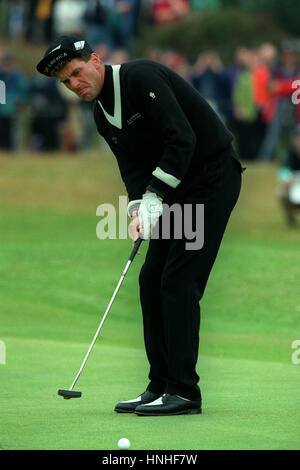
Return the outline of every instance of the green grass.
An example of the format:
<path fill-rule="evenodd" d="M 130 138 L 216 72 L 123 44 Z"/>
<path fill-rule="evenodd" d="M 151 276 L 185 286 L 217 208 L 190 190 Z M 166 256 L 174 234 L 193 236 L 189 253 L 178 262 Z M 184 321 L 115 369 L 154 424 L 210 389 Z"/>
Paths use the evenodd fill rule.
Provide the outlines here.
<path fill-rule="evenodd" d="M 202 372 L 203 391 L 205 398 L 204 414 L 200 415 L 157 418 L 153 417 L 145 418 L 132 415 L 119 415 L 112 412 L 113 404 L 123 398 L 135 396 L 144 385 L 144 371 L 147 366 L 143 351 L 133 348 L 97 344 L 89 361 L 88 370 L 83 374 L 77 387 L 83 394 L 80 400 L 64 400 L 56 395 L 57 387 L 66 388 L 68 380 L 86 352 L 86 345 L 72 342 L 14 339 L 8 339 L 9 362 L 5 374 L 5 390 L 1 400 L 1 409 L 5 411 L 5 419 L 1 436 L 1 446 L 6 449 L 116 449 L 119 437 L 130 438 L 132 450 L 143 449 L 287 449 L 299 448 L 299 420 L 297 416 L 298 371 L 295 366 L 267 362 L 203 356 L 199 360 Z"/>
<path fill-rule="evenodd" d="M 147 381 L 148 367 L 143 347 L 142 328 L 137 279 L 146 252 L 146 243 L 132 265 L 76 388 L 83 392 L 81 400 L 66 401 L 56 395 L 58 388 L 69 388 L 92 339 L 127 260 L 131 247 L 128 240 L 99 240 L 96 236 L 96 207 L 103 202 L 117 205 L 119 195 L 126 194 L 113 157 L 101 152 L 78 158 L 53 155 L 37 157 L 22 155 L 12 158 L 0 155 L 0 339 L 6 343 L 6 365 L 0 364 L 0 449 L 116 449 L 119 437 L 128 437 L 135 449 L 300 449 L 299 375 L 300 367 L 291 363 L 291 343 L 300 337 L 300 307 L 299 284 L 300 273 L 299 228 L 289 230 L 285 225 L 275 197 L 276 167 L 269 165 L 250 165 L 244 175 L 244 184 L 239 203 L 233 214 L 201 304 L 201 330 L 198 369 L 203 397 L 203 414 L 198 416 L 147 418 L 115 414 L 112 409 L 117 401 L 134 397 L 143 391 Z"/>

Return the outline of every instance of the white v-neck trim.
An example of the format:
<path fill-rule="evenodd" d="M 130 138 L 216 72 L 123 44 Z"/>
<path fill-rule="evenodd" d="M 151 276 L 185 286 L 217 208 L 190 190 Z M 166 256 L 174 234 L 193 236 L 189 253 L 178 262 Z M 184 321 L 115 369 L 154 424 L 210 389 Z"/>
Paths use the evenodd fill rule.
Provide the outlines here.
<path fill-rule="evenodd" d="M 120 69 L 121 65 L 112 65 L 113 73 L 114 96 L 114 114 L 113 116 L 106 112 L 99 99 L 98 102 L 105 116 L 109 123 L 122 130 L 122 115 L 121 100 L 120 77 Z"/>

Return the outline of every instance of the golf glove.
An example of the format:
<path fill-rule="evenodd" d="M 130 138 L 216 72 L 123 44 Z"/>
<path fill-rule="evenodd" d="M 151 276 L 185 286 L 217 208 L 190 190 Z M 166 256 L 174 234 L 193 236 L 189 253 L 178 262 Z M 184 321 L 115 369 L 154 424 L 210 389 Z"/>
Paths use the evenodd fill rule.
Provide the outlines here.
<path fill-rule="evenodd" d="M 151 233 L 163 211 L 163 207 L 161 199 L 159 199 L 155 193 L 145 193 L 139 207 L 138 214 L 139 218 L 140 226 L 144 239 L 150 239 Z"/>
<path fill-rule="evenodd" d="M 142 201 L 141 199 L 137 200 L 130 201 L 127 208 L 127 212 L 129 217 L 132 217 L 134 211 L 138 211 L 139 208 Z"/>

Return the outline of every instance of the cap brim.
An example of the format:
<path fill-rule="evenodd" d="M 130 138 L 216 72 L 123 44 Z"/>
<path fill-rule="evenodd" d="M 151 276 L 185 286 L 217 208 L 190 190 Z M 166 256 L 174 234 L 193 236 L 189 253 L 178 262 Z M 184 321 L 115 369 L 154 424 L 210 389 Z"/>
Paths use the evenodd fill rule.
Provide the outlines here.
<path fill-rule="evenodd" d="M 59 63 L 65 60 L 72 59 L 77 57 L 80 55 L 75 51 L 73 51 L 69 49 L 62 49 L 62 48 L 56 50 L 49 54 L 45 57 L 38 63 L 36 67 L 37 71 L 46 76 L 51 77 L 51 72 L 54 67 Z"/>

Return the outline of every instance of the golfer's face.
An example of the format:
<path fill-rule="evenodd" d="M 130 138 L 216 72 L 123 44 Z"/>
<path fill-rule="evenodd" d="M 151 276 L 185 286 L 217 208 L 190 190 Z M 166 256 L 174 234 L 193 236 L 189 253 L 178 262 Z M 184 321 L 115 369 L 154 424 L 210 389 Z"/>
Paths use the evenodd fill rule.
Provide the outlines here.
<path fill-rule="evenodd" d="M 82 99 L 85 101 L 92 101 L 98 96 L 102 89 L 104 80 L 105 66 L 100 61 L 96 54 L 92 54 L 91 58 L 87 63 L 78 59 L 74 59 L 65 65 L 61 71 L 57 74 L 57 78 L 66 85 L 66 87 L 78 95 Z"/>

